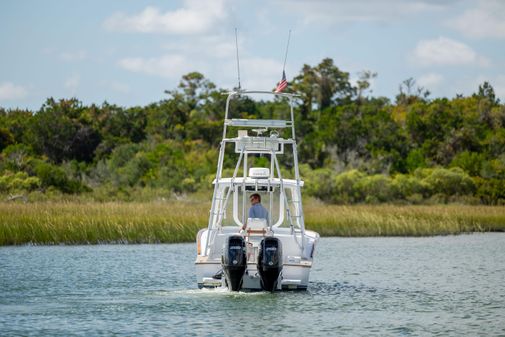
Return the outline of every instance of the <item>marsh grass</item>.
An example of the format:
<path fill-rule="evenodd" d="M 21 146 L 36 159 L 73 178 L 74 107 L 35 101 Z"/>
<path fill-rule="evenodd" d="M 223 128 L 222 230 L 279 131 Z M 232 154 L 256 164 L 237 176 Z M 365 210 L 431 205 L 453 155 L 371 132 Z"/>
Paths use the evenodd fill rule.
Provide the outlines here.
<path fill-rule="evenodd" d="M 505 231 L 505 207 L 454 205 L 417 206 L 373 205 L 363 205 L 345 206 L 327 205 L 325 206 L 307 206 L 305 210 L 307 227 L 318 232 L 323 236 L 419 236 L 442 235 L 476 232 L 495 231 Z"/>
<path fill-rule="evenodd" d="M 20 203 L 12 204 L 0 203 L 0 245 L 7 245 L 31 243 L 38 244 L 60 244 L 137 243 L 169 243 L 193 241 L 197 231 L 207 223 L 208 208 L 206 204 L 187 202 L 171 202 L 135 203 L 113 202 L 102 203 L 52 202 L 22 204 Z"/>
<path fill-rule="evenodd" d="M 0 203 L 0 245 L 37 244 L 89 244 L 112 243 L 160 243 L 193 242 L 197 231 L 207 225 L 208 215 L 210 206 L 208 202 L 192 201 L 147 202 L 79 202 L 75 200 L 68 202 Z M 366 205 L 346 206 L 326 205 L 312 200 L 305 204 L 306 223 L 307 228 L 317 231 L 323 236 L 417 236 L 440 235 L 487 231 L 505 231 L 505 207 L 449 205 L 425 206 Z"/>

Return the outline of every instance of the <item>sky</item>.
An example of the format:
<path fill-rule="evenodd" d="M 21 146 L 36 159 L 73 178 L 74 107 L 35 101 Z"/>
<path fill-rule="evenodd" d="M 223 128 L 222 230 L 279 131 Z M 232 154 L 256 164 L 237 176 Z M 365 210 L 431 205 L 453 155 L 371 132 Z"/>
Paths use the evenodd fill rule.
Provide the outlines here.
<path fill-rule="evenodd" d="M 372 82 L 370 95 L 394 98 L 399 91 L 399 84 L 408 78 L 415 78 L 417 85 L 431 91 L 431 98 L 473 94 L 484 81 L 490 82 L 499 98 L 505 101 L 505 1 L 497 0 L 272 0 L 184 0 L 162 1 L 128 0 L 44 0 L 1 0 L 0 5 L 0 107 L 38 110 L 48 97 L 61 98 L 76 97 L 85 104 L 108 102 L 126 107 L 156 102 L 168 96 L 163 91 L 176 89 L 182 75 L 196 70 L 221 88 L 230 89 L 237 86 L 236 53 L 234 32 L 237 27 L 242 88 L 253 90 L 271 90 L 281 78 L 288 31 L 292 30 L 286 67 L 288 81 L 297 75 L 305 63 L 314 66 L 329 56 L 340 69 L 350 73 L 352 81 L 356 81 L 362 71 L 376 72 L 377 76 Z"/>

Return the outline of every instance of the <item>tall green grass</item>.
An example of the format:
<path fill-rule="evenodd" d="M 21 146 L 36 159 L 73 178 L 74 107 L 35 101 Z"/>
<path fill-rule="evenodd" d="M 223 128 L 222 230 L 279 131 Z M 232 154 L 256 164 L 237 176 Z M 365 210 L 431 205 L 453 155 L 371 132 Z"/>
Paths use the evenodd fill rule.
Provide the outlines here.
<path fill-rule="evenodd" d="M 169 243 L 194 241 L 197 231 L 207 225 L 209 206 L 209 202 L 195 202 L 179 201 L 140 203 L 112 202 L 99 203 L 94 202 L 60 202 L 10 203 L 0 203 L 0 245 L 35 244 L 88 244 L 111 243 Z M 327 205 L 311 201 L 306 204 L 305 209 L 307 228 L 317 231 L 323 236 L 420 236 L 453 234 L 479 231 L 505 231 L 505 207 L 448 205 L 430 206 L 359 205 L 355 206 L 343 206 Z"/>

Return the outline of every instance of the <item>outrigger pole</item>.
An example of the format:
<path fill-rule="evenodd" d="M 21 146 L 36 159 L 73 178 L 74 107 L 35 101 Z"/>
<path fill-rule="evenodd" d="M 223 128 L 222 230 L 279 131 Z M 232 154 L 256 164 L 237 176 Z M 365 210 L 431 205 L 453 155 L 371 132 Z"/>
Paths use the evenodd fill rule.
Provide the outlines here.
<path fill-rule="evenodd" d="M 241 90 L 240 75 L 239 57 L 238 44 L 238 37 L 237 28 L 235 28 L 235 32 L 236 48 L 236 53 L 237 65 L 238 83 L 238 88 L 239 92 Z"/>
<path fill-rule="evenodd" d="M 285 52 L 285 56 L 283 66 L 283 74 L 285 70 L 286 63 L 288 52 L 290 40 L 291 32 L 291 30 L 289 30 L 287 43 Z"/>

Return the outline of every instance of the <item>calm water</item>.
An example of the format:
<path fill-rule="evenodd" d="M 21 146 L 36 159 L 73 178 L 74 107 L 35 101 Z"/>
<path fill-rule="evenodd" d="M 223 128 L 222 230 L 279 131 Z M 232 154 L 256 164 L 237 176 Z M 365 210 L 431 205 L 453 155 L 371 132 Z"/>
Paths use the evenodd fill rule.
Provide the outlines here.
<path fill-rule="evenodd" d="M 306 292 L 264 293 L 231 293 L 221 290 L 197 290 L 193 264 L 196 249 L 194 244 L 161 245 L 108 245 L 98 246 L 0 247 L 0 336 L 25 336 L 174 335 L 213 336 L 228 335 L 339 336 L 374 335 L 399 336 L 435 335 L 446 336 L 505 336 L 505 234 L 494 233 L 425 238 L 326 238 L 321 240 L 311 278 L 310 290 Z"/>

